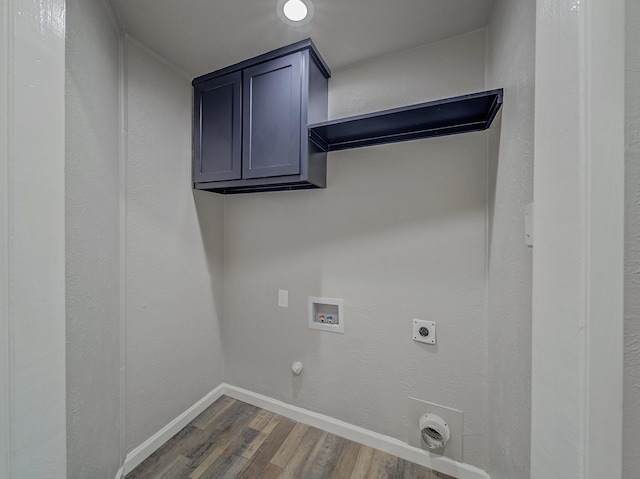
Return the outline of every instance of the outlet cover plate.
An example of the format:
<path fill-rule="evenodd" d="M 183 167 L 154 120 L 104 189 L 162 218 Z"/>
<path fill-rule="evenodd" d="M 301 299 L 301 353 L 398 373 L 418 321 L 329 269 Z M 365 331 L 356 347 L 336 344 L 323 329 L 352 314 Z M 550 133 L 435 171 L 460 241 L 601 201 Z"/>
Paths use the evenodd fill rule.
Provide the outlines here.
<path fill-rule="evenodd" d="M 428 344 L 436 344 L 436 324 L 434 321 L 430 321 L 417 319 L 413 319 L 413 339 L 418 342 L 422 342 Z M 426 330 L 427 332 L 426 336 L 422 333 Z"/>
<path fill-rule="evenodd" d="M 447 457 L 461 463 L 463 462 L 463 412 L 458 410 L 439 405 L 418 399 L 409 397 L 408 412 L 408 439 L 407 443 L 412 446 L 422 449 L 436 455 Z M 435 414 L 444 419 L 450 429 L 451 436 L 444 448 L 438 449 L 429 449 L 422 439 L 419 428 L 419 421 L 422 415 L 428 413 Z"/>
<path fill-rule="evenodd" d="M 279 289 L 278 294 L 278 305 L 281 307 L 288 307 L 288 290 L 285 290 Z"/>

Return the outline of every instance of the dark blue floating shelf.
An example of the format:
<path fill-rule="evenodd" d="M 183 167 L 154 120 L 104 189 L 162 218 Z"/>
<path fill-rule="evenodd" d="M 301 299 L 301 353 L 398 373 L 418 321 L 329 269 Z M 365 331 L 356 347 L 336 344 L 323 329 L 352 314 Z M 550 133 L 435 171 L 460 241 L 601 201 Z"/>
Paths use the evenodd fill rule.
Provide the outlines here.
<path fill-rule="evenodd" d="M 424 103 L 373 113 L 308 125 L 309 138 L 324 151 L 333 151 L 403 141 L 485 130 L 490 127 L 503 102 L 503 89 L 492 90 Z"/>

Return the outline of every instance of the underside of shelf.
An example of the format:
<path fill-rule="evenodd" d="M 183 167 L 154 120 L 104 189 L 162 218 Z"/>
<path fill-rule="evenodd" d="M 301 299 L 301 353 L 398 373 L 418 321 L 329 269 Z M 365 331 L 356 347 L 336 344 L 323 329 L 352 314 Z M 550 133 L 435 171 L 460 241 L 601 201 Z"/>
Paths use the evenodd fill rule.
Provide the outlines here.
<path fill-rule="evenodd" d="M 325 151 L 332 151 L 395 142 L 426 138 L 483 130 L 489 128 L 503 102 L 503 89 L 498 89 L 388 110 L 310 125 L 308 127 L 310 139 Z"/>

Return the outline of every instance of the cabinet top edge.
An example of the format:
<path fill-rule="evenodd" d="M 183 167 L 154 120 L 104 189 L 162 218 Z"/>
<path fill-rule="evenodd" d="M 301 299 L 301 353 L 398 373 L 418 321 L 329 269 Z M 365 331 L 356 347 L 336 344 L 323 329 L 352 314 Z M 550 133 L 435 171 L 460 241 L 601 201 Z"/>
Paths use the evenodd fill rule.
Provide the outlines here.
<path fill-rule="evenodd" d="M 240 70 L 244 69 L 251 66 L 268 61 L 300 51 L 309 50 L 310 54 L 326 78 L 331 78 L 331 71 L 311 39 L 310 38 L 291 44 L 243 61 L 237 63 L 216 71 L 194 78 L 191 84 L 194 86 L 199 83 Z"/>

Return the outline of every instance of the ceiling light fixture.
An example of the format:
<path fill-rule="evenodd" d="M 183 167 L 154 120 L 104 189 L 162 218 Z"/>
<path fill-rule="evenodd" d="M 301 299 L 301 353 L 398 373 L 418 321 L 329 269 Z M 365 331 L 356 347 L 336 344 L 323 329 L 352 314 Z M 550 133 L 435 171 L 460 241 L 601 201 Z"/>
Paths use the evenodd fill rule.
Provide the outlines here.
<path fill-rule="evenodd" d="M 300 26 L 308 24 L 311 20 L 315 11 L 314 6 L 311 0 L 277 0 L 276 7 L 276 11 L 281 20 L 290 25 L 295 26 Z"/>
<path fill-rule="evenodd" d="M 299 22 L 305 19 L 308 13 L 308 9 L 306 5 L 300 0 L 288 0 L 283 7 L 283 12 L 286 17 L 290 20 L 295 22 Z"/>

